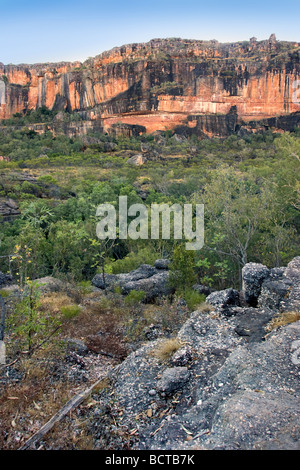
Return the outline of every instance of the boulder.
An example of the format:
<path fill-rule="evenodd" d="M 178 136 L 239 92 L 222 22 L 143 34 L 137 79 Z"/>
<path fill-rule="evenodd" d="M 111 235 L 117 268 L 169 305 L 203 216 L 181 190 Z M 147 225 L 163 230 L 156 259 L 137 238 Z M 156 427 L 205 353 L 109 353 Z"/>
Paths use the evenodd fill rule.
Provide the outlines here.
<path fill-rule="evenodd" d="M 129 158 L 127 161 L 128 164 L 132 164 L 138 166 L 140 166 L 147 162 L 147 158 L 142 154 L 137 154 L 139 155 L 135 155 Z"/>
<path fill-rule="evenodd" d="M 211 294 L 211 289 L 207 286 L 200 284 L 196 284 L 191 287 L 200 294 L 205 294 L 203 295 L 207 296 Z"/>
<path fill-rule="evenodd" d="M 94 286 L 99 289 L 103 289 L 108 288 L 115 284 L 117 284 L 118 278 L 118 276 L 113 274 L 105 274 L 104 278 L 102 274 L 96 274 L 92 280 L 91 283 L 92 281 L 93 286 Z"/>
<path fill-rule="evenodd" d="M 260 295 L 262 283 L 270 274 L 270 270 L 266 266 L 259 263 L 252 263 L 252 262 L 245 265 L 242 270 L 243 289 L 246 302 L 250 305 L 254 307 L 257 305 L 259 295 Z"/>
<path fill-rule="evenodd" d="M 163 269 L 167 270 L 169 268 L 170 260 L 168 259 L 159 259 L 155 261 L 154 266 L 157 269 Z"/>
<path fill-rule="evenodd" d="M 168 368 L 162 373 L 161 379 L 157 382 L 156 388 L 160 394 L 171 395 L 180 389 L 189 381 L 191 374 L 187 367 L 174 367 Z"/>
<path fill-rule="evenodd" d="M 285 298 L 281 300 L 279 307 L 279 311 L 300 311 L 300 255 L 289 262 L 285 271 L 283 277 L 292 283 L 291 287 L 289 289 L 289 293 L 285 297 Z"/>
<path fill-rule="evenodd" d="M 274 280 L 271 278 L 267 278 L 262 285 L 260 294 L 258 298 L 258 307 L 266 307 L 274 310 L 279 309 L 280 304 L 288 295 L 290 291 L 292 284 L 291 280 L 285 278 Z"/>
<path fill-rule="evenodd" d="M 150 277 L 132 281 L 128 282 L 124 284 L 122 290 L 122 294 L 127 295 L 133 290 L 140 290 L 145 291 L 146 295 L 144 302 L 150 302 L 157 297 L 163 297 L 169 295 L 173 292 L 173 289 L 168 285 L 169 273 L 165 271 L 163 271 Z"/>
<path fill-rule="evenodd" d="M 218 308 L 221 308 L 225 306 L 239 306 L 240 304 L 240 299 L 239 292 L 233 288 L 229 288 L 221 291 L 217 291 L 212 293 L 206 298 L 206 302 Z"/>
<path fill-rule="evenodd" d="M 146 292 L 146 296 L 145 301 L 147 302 L 151 301 L 156 297 L 168 295 L 174 291 L 168 286 L 169 272 L 165 269 L 158 269 L 155 267 L 147 264 L 143 264 L 138 268 L 128 273 L 115 274 L 105 274 L 105 286 L 102 274 L 98 274 L 93 278 L 92 283 L 95 287 L 102 289 L 106 288 L 109 290 L 113 290 L 116 286 L 120 286 L 122 289 L 122 295 L 128 295 L 133 290 L 142 290 Z"/>

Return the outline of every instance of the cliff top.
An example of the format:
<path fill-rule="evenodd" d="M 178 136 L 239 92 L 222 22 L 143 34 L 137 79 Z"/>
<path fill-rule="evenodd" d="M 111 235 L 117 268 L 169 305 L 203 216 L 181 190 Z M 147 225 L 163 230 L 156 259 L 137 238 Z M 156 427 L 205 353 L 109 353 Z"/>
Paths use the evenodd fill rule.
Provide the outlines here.
<path fill-rule="evenodd" d="M 0 62 L 0 67 L 28 67 L 40 70 L 52 68 L 63 68 L 72 69 L 87 66 L 94 66 L 98 67 L 110 63 L 114 63 L 121 62 L 125 60 L 142 60 L 161 59 L 168 58 L 168 55 L 175 58 L 203 59 L 214 58 L 249 58 L 253 60 L 261 54 L 271 54 L 269 53 L 282 54 L 297 51 L 300 46 L 300 42 L 282 41 L 277 41 L 275 34 L 272 34 L 269 39 L 258 41 L 254 36 L 247 41 L 241 41 L 229 43 L 221 43 L 214 39 L 210 40 L 183 39 L 181 38 L 155 38 L 145 43 L 132 43 L 119 46 L 103 52 L 82 62 L 78 61 L 72 62 L 65 61 L 61 62 L 37 63 L 31 64 L 10 64 L 6 65 Z"/>

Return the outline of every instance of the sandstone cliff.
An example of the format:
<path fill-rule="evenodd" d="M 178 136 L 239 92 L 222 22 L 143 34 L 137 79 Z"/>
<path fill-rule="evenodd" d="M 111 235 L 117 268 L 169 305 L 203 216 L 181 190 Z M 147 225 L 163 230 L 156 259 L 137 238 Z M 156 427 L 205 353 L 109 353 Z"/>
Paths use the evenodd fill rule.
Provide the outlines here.
<path fill-rule="evenodd" d="M 117 123 L 145 126 L 147 132 L 181 126 L 211 135 L 221 135 L 235 128 L 238 119 L 246 122 L 288 115 L 300 111 L 300 101 L 297 96 L 297 80 L 300 80 L 299 43 L 278 42 L 272 34 L 269 40 L 259 41 L 252 37 L 250 41 L 222 45 L 216 41 L 203 41 L 176 39 L 154 39 L 147 43 L 126 45 L 101 54 L 84 62 L 28 65 L 0 65 L 0 75 L 5 84 L 5 94 L 0 101 L 0 119 L 7 119 L 17 112 L 21 113 L 44 105 L 51 109 L 78 112 L 84 120 L 99 120 L 105 130 Z"/>

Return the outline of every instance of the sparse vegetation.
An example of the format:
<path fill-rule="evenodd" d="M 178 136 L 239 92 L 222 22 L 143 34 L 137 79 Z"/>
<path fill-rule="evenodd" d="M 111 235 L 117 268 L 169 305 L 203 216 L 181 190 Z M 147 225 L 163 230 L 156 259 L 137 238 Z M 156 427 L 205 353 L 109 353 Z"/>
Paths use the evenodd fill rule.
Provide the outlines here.
<path fill-rule="evenodd" d="M 276 315 L 270 322 L 267 327 L 267 331 L 271 331 L 275 329 L 279 328 L 285 325 L 296 322 L 300 320 L 300 312 L 296 311 L 287 311 Z"/>
<path fill-rule="evenodd" d="M 171 358 L 174 353 L 181 347 L 182 347 L 182 343 L 176 338 L 169 338 L 171 339 L 166 339 L 162 340 L 152 354 L 160 361 L 166 361 Z"/>
<path fill-rule="evenodd" d="M 65 306 L 61 307 L 61 311 L 63 319 L 68 320 L 70 320 L 78 316 L 81 310 L 79 306 L 77 305 L 68 305 L 70 306 Z"/>

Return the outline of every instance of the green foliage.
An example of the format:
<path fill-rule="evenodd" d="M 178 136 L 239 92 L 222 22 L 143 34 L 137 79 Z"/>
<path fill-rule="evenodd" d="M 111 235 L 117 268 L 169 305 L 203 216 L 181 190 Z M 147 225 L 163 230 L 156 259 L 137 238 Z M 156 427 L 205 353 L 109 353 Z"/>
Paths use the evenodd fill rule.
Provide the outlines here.
<path fill-rule="evenodd" d="M 180 291 L 184 291 L 196 282 L 224 289 L 227 285 L 240 286 L 242 264 L 248 261 L 261 262 L 271 267 L 285 264 L 298 253 L 299 239 L 299 166 L 300 144 L 298 131 L 280 135 L 269 132 L 241 137 L 233 135 L 225 139 L 174 138 L 174 131 L 164 131 L 161 136 L 153 135 L 130 138 L 110 136 L 98 133 L 91 134 L 88 139 L 68 137 L 59 133 L 54 137 L 51 132 L 37 133 L 21 119 L 52 119 L 53 115 L 43 108 L 37 114 L 14 117 L 14 127 L 6 120 L 0 131 L 0 154 L 9 157 L 11 162 L 1 161 L 0 198 L 12 198 L 18 202 L 22 215 L 0 226 L 0 270 L 6 272 L 10 269 L 15 276 L 21 272 L 23 277 L 35 278 L 50 275 L 60 275 L 80 281 L 90 281 L 96 272 L 121 273 L 135 269 L 141 264 L 153 264 L 157 258 L 174 256 L 170 282 Z M 102 203 L 112 203 L 118 212 L 118 199 L 119 195 L 128 195 L 128 204 L 143 203 L 149 208 L 154 203 L 205 204 L 205 244 L 199 253 L 187 252 L 184 245 L 177 245 L 171 235 L 171 240 L 117 240 L 105 247 L 95 243 L 96 207 Z M 147 164 L 136 169 L 127 164 L 127 151 L 140 151 L 143 142 L 159 157 L 148 160 Z M 30 263 L 21 264 L 19 256 L 8 263 L 8 255 L 15 255 L 15 245 L 31 248 Z M 33 167 L 37 182 L 25 182 L 19 177 L 23 171 L 28 172 Z M 108 143 L 114 143 L 114 150 L 107 153 L 104 146 Z M 145 192 L 145 200 L 139 196 Z"/>
<path fill-rule="evenodd" d="M 153 86 L 150 91 L 154 94 L 161 94 L 166 93 L 164 94 L 173 93 L 175 91 L 179 92 L 183 87 L 176 82 L 171 82 L 167 81 L 157 85 Z"/>
<path fill-rule="evenodd" d="M 136 252 L 131 252 L 122 259 L 112 262 L 106 265 L 107 268 L 111 267 L 111 272 L 115 274 L 124 273 L 131 271 L 137 268 L 142 264 L 148 264 L 152 265 L 158 257 L 156 253 L 149 247 L 145 247 Z"/>
<path fill-rule="evenodd" d="M 4 289 L 1 289 L 0 292 L 0 294 L 2 298 L 6 298 L 10 296 L 8 295 L 10 295 L 8 290 Z"/>
<path fill-rule="evenodd" d="M 63 319 L 67 320 L 71 320 L 76 317 L 78 316 L 81 311 L 81 308 L 77 305 L 68 305 L 70 306 L 65 306 L 61 307 L 61 311 Z"/>
<path fill-rule="evenodd" d="M 132 306 L 140 302 L 144 299 L 146 295 L 145 291 L 141 290 L 137 291 L 138 290 L 133 290 L 129 292 L 129 293 L 125 298 L 124 300 L 126 304 L 128 304 Z"/>
<path fill-rule="evenodd" d="M 196 281 L 196 277 L 194 268 L 195 262 L 195 255 L 194 251 L 186 251 L 183 244 L 178 244 L 174 246 L 173 255 L 172 261 L 169 267 L 170 272 L 170 276 L 169 280 L 170 286 L 175 288 L 178 293 L 185 293 Z"/>
<path fill-rule="evenodd" d="M 185 300 L 190 311 L 192 311 L 196 310 L 197 306 L 201 305 L 205 300 L 205 295 L 201 294 L 200 294 L 196 291 L 190 288 L 185 290 L 184 295 L 184 300 Z"/>
<path fill-rule="evenodd" d="M 11 338 L 15 348 L 17 345 L 21 351 L 25 347 L 26 351 L 30 356 L 38 346 L 59 329 L 60 325 L 57 319 L 53 316 L 40 310 L 40 295 L 41 297 L 40 285 L 36 282 L 27 280 L 26 284 L 22 290 L 22 300 L 17 304 L 13 314 L 9 316 L 8 323 L 8 327 L 11 333 Z"/>

